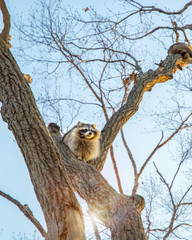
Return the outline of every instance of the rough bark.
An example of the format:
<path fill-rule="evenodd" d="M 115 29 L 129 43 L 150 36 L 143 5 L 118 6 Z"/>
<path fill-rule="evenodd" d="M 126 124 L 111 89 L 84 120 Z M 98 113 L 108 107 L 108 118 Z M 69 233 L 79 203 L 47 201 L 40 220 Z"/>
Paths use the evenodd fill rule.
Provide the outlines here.
<path fill-rule="evenodd" d="M 76 199 L 67 176 L 58 151 L 50 135 L 38 110 L 32 93 L 28 84 L 21 72 L 17 64 L 8 48 L 2 40 L 0 43 L 0 102 L 2 103 L 1 114 L 4 121 L 8 123 L 8 127 L 13 133 L 23 155 L 28 168 L 31 180 L 33 184 L 36 195 L 39 201 L 44 214 L 48 230 L 46 240 L 85 239 L 84 230 L 84 225 L 80 207 Z"/>

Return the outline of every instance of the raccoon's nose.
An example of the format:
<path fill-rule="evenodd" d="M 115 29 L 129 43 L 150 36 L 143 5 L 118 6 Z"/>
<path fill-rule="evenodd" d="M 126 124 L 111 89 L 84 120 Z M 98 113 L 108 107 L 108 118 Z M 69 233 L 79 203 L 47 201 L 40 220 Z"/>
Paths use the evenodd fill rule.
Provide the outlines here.
<path fill-rule="evenodd" d="M 84 135 L 88 138 L 91 138 L 93 134 L 91 131 L 89 131 Z"/>

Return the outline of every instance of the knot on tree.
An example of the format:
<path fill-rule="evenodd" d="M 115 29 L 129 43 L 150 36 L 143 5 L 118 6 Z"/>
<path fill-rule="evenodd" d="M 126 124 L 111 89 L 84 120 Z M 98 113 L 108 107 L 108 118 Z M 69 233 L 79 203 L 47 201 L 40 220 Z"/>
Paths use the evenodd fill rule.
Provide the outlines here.
<path fill-rule="evenodd" d="M 114 215 L 117 210 L 119 212 L 121 208 L 121 210 L 122 212 L 127 211 L 130 213 L 131 211 L 134 215 L 135 214 L 133 209 L 136 208 L 137 211 L 140 215 L 141 213 L 141 212 L 145 206 L 145 202 L 144 198 L 139 195 L 128 196 L 126 195 L 119 194 L 117 198 L 117 195 L 114 200 L 111 203 L 111 211 Z"/>
<path fill-rule="evenodd" d="M 134 195 L 130 197 L 133 201 L 133 202 L 136 207 L 138 212 L 141 213 L 141 212 L 145 206 L 145 201 L 143 197 L 139 195 Z"/>

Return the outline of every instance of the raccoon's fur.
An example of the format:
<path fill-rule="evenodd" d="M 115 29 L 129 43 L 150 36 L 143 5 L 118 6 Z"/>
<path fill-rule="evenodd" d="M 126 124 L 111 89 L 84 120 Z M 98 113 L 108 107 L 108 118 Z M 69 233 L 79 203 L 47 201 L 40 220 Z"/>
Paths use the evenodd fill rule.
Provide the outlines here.
<path fill-rule="evenodd" d="M 186 66 L 187 65 L 189 64 L 187 63 L 192 63 L 192 46 L 188 45 L 184 43 L 176 43 L 174 44 L 169 48 L 168 53 L 170 55 L 180 54 L 185 62 L 179 63 L 179 65 L 182 71 L 182 67 Z"/>
<path fill-rule="evenodd" d="M 93 125 L 80 122 L 77 122 L 79 123 L 75 126 L 68 132 L 64 135 L 63 140 L 64 142 L 74 154 L 77 157 L 82 160 L 86 162 L 87 161 L 99 157 L 100 153 L 100 145 L 99 132 L 96 128 L 96 124 Z"/>

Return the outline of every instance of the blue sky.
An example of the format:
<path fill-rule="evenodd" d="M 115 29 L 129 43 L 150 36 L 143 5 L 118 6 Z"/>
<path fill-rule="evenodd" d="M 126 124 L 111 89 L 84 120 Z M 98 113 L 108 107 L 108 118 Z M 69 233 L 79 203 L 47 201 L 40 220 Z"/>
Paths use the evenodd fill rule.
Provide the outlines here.
<path fill-rule="evenodd" d="M 0 155 L 0 190 L 1 190 L 15 198 L 23 204 L 28 204 L 37 219 L 45 226 L 45 224 L 41 209 L 33 191 L 33 187 L 29 178 L 28 172 L 21 153 L 16 143 L 12 134 L 7 128 L 7 124 L 3 122 L 0 117 L 0 146 L 1 150 Z M 4 198 L 0 197 L 0 240 L 20 239 L 19 236 L 26 240 L 30 239 L 32 240 L 36 229 L 33 225 L 20 211 L 17 207 Z M 148 156 L 148 155 L 160 138 L 161 136 L 155 133 L 149 136 L 147 133 L 148 124 L 152 124 L 145 119 L 141 122 L 137 122 L 137 126 L 135 126 L 134 117 L 127 128 L 127 132 L 133 137 L 129 143 L 129 144 L 138 162 L 142 159 Z M 10 13 L 16 15 L 21 13 L 22 15 L 26 16 L 31 7 L 36 1 L 29 1 L 17 0 L 13 1 L 9 0 L 6 2 L 10 11 Z M 100 0 L 90 1 L 68 0 L 67 2 L 72 6 L 80 10 L 88 6 L 95 6 L 99 11 L 104 11 L 106 4 L 111 2 L 112 3 L 116 1 L 104 1 Z M 132 172 L 130 163 L 123 163 L 119 162 L 119 170 L 121 173 L 122 182 L 126 193 L 128 194 L 131 188 L 128 183 L 132 183 Z M 117 189 L 117 186 L 111 163 L 108 160 L 102 173 L 113 187 Z M 175 0 L 167 1 L 163 0 L 158 7 L 162 7 L 166 6 L 171 8 L 174 4 L 174 9 L 179 9 L 186 1 L 184 0 L 175 2 Z M 152 94 L 159 94 L 159 91 L 164 88 L 160 86 L 157 90 L 156 86 L 152 93 L 146 93 L 144 99 L 145 103 L 151 102 Z M 118 146 L 119 138 L 116 138 L 115 152 L 118 160 L 121 160 L 126 153 L 118 150 Z M 163 158 L 166 154 L 164 148 L 156 155 L 155 159 Z M 14 37 L 15 28 L 11 32 L 13 41 L 13 45 L 11 50 L 14 55 L 14 42 L 18 41 Z M 25 67 L 23 64 L 21 67 L 24 73 L 30 71 L 30 66 Z M 38 91 L 34 82 L 32 85 L 33 91 Z M 41 239 L 40 235 L 37 231 L 35 240 Z M 140 147 L 140 151 L 138 153 L 135 143 Z M 151 5 L 157 1 L 149 1 L 148 4 Z M 165 174 L 170 175 L 170 169 L 169 168 Z M 155 106 L 157 99 L 153 101 L 152 106 Z M 2 27 L 2 22 L 0 22 L 0 30 Z M 162 163 L 158 162 L 160 167 Z M 141 110 L 143 105 L 140 106 Z M 98 127 L 101 129 L 101 125 Z M 143 145 L 144 142 L 147 143 Z"/>

